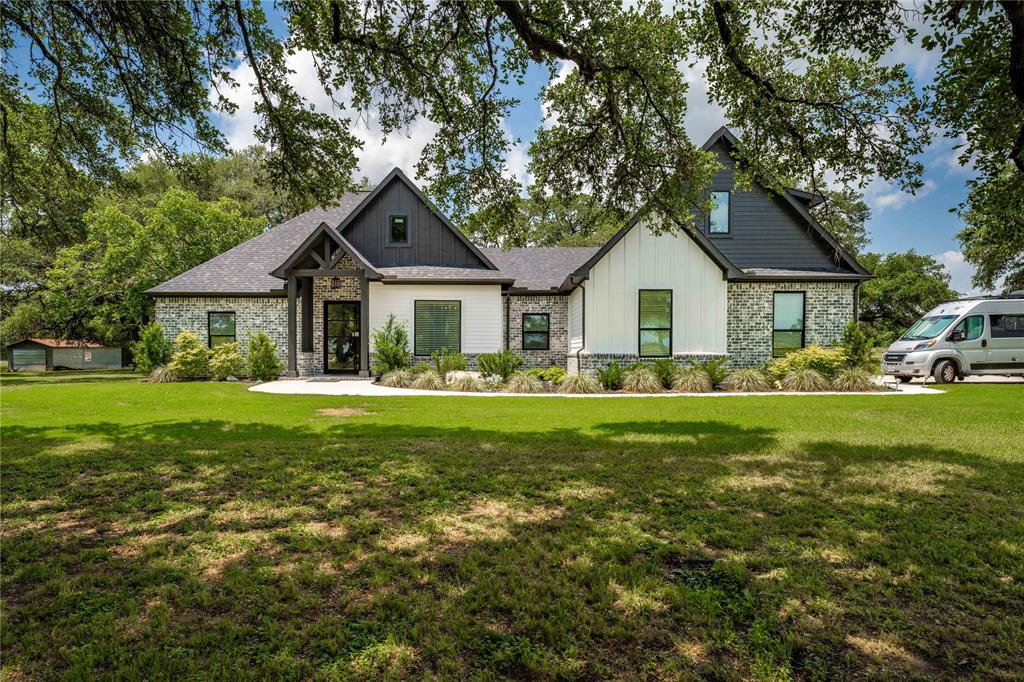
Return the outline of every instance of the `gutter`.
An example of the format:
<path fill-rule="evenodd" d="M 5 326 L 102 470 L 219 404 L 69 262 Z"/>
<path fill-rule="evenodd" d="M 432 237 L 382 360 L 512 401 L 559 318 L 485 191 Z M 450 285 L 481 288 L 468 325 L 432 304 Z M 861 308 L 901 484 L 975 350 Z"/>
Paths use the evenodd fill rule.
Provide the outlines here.
<path fill-rule="evenodd" d="M 583 297 L 581 303 L 582 307 L 581 314 L 581 347 L 576 351 L 577 369 L 577 374 L 581 373 L 580 359 L 580 355 L 585 348 L 586 342 L 586 290 L 581 282 L 580 289 Z"/>

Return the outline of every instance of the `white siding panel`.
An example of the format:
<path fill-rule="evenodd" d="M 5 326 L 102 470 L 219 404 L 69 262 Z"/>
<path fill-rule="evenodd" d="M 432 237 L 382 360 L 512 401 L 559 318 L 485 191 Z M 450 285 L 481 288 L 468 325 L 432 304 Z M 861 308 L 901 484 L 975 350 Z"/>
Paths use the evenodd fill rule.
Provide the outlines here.
<path fill-rule="evenodd" d="M 568 335 L 569 339 L 568 352 L 573 353 L 583 347 L 583 332 L 584 300 L 585 294 L 583 286 L 573 290 L 569 297 L 569 315 L 568 319 L 569 331 Z"/>
<path fill-rule="evenodd" d="M 673 293 L 673 353 L 726 353 L 726 315 L 727 285 L 718 266 L 688 237 L 676 232 L 654 235 L 644 223 L 629 231 L 592 269 L 587 283 L 586 350 L 592 353 L 617 353 L 630 354 L 638 352 L 638 290 L 643 289 L 671 289 Z M 573 313 L 570 298 L 570 319 Z"/>
<path fill-rule="evenodd" d="M 502 302 L 500 285 L 416 284 L 384 284 L 372 281 L 369 285 L 369 312 L 371 332 L 384 325 L 389 314 L 393 313 L 398 320 L 406 323 L 410 338 L 414 338 L 414 301 L 419 300 L 459 300 L 462 304 L 462 353 L 479 353 L 499 351 L 502 347 Z M 372 336 L 370 350 L 373 351 Z"/>

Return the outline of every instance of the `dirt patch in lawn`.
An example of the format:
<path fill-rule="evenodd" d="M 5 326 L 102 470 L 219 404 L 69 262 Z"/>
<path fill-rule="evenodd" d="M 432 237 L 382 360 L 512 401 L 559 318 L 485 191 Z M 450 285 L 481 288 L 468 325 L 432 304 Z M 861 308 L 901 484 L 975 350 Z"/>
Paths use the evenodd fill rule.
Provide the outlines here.
<path fill-rule="evenodd" d="M 343 417 L 350 417 L 371 415 L 375 413 L 358 408 L 352 408 L 345 407 L 341 408 L 321 408 L 316 411 L 318 416 Z"/>

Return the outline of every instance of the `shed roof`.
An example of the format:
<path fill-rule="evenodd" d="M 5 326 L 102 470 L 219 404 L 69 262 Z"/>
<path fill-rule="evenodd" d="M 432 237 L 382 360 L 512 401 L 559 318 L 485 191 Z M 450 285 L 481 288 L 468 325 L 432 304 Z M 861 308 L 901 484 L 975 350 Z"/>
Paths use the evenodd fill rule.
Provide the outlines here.
<path fill-rule="evenodd" d="M 102 344 L 93 341 L 73 340 L 45 338 L 30 337 L 8 344 L 8 347 L 25 343 L 33 343 L 50 348 L 102 348 L 107 347 Z"/>

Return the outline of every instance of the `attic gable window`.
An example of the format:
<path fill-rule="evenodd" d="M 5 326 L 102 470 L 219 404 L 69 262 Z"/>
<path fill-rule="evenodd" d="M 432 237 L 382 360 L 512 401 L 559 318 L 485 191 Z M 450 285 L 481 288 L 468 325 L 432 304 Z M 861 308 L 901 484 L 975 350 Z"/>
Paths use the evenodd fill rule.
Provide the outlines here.
<path fill-rule="evenodd" d="M 410 245 L 408 217 L 404 215 L 391 215 L 389 219 L 388 240 L 388 244 L 394 246 L 405 246 Z"/>
<path fill-rule="evenodd" d="M 709 217 L 708 234 L 728 234 L 730 231 L 730 193 L 726 191 L 711 192 L 711 197 L 714 205 Z"/>

